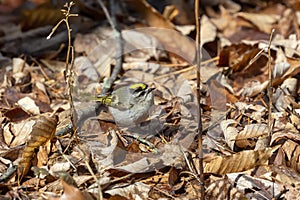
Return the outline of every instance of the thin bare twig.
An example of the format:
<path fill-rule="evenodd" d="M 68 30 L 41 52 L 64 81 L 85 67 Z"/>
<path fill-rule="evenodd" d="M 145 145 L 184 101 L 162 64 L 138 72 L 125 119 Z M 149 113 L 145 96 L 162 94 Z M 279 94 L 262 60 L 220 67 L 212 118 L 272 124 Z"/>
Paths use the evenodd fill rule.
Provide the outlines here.
<path fill-rule="evenodd" d="M 200 89 L 201 83 L 201 69 L 200 71 L 202 55 L 201 40 L 201 25 L 200 27 L 201 17 L 199 11 L 199 6 L 200 0 L 195 0 L 195 11 L 196 31 L 196 55 L 197 75 L 197 90 L 198 110 L 199 115 L 198 124 L 198 138 L 199 158 L 199 174 L 200 182 L 201 194 L 200 199 L 203 200 L 205 199 L 204 178 L 203 157 L 202 136 L 203 132 L 202 123 L 202 118 L 200 102 L 201 100 L 201 93 Z"/>
<path fill-rule="evenodd" d="M 68 46 L 66 58 L 65 80 L 67 84 L 66 92 L 68 96 L 68 100 L 70 105 L 71 112 L 71 116 L 72 125 L 74 133 L 76 133 L 76 123 L 77 119 L 72 97 L 74 81 L 74 75 L 73 71 L 74 61 L 74 50 L 72 45 L 71 44 L 71 30 L 69 23 L 69 18 L 72 17 L 76 17 L 79 15 L 70 13 L 71 9 L 71 7 L 76 3 L 71 2 L 64 5 L 65 9 L 61 9 L 65 17 L 65 19 L 60 20 L 52 30 L 47 39 L 50 39 L 51 37 L 59 26 L 60 24 L 64 22 L 66 24 L 68 32 Z M 70 57 L 70 53 L 71 55 L 71 61 L 70 66 L 69 68 Z"/>
<path fill-rule="evenodd" d="M 85 164 L 88 170 L 94 179 L 97 184 L 98 188 L 98 194 L 99 200 L 102 200 L 103 198 L 103 196 L 101 186 L 98 179 L 97 178 L 89 164 L 87 160 L 85 160 Z"/>
<path fill-rule="evenodd" d="M 268 72 L 269 78 L 268 76 L 269 82 L 268 93 L 269 97 L 269 101 L 268 116 L 268 135 L 269 144 L 271 140 L 271 139 L 273 123 L 272 114 L 272 106 L 273 88 L 273 76 L 271 66 L 271 44 L 273 36 L 275 29 L 272 29 L 269 40 L 268 47 L 268 64 L 267 62 L 268 68 Z"/>

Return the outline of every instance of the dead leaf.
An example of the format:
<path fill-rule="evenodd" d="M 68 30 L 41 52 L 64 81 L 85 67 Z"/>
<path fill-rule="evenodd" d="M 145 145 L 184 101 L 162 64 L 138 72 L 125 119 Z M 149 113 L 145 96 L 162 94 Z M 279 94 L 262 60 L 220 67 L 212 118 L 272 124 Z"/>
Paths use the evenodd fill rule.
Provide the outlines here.
<path fill-rule="evenodd" d="M 206 197 L 210 199 L 227 199 L 229 195 L 230 200 L 231 199 L 241 199 L 243 198 L 243 194 L 238 190 L 236 188 L 232 188 L 231 190 L 231 183 L 226 179 L 224 180 L 217 180 L 210 184 L 206 190 Z"/>
<path fill-rule="evenodd" d="M 255 151 L 251 150 L 247 150 L 234 154 L 230 156 L 216 156 L 216 157 L 205 164 L 204 171 L 206 173 L 225 174 L 229 173 L 245 171 L 261 165 L 266 165 L 268 161 L 268 160 L 271 156 L 279 147 L 280 146 L 275 146 L 275 147 L 264 149 L 266 150 L 259 150 Z"/>
<path fill-rule="evenodd" d="M 27 30 L 33 28 L 41 26 L 49 25 L 53 25 L 60 21 L 59 20 L 63 19 L 63 15 L 61 11 L 58 9 L 57 9 L 50 5 L 45 4 L 43 5 L 38 7 L 32 10 L 30 10 L 24 11 L 24 16 L 22 24 L 22 28 L 23 30 Z"/>
<path fill-rule="evenodd" d="M 277 22 L 280 17 L 281 16 L 268 14 L 252 13 L 241 12 L 236 15 L 250 21 L 252 23 L 260 30 L 264 32 L 269 34 L 271 31 L 273 27 L 273 24 Z"/>
<path fill-rule="evenodd" d="M 237 128 L 229 126 L 232 124 L 238 124 L 238 122 L 232 119 L 227 119 L 229 120 L 224 120 L 220 123 L 221 129 L 223 132 L 225 139 L 225 140 L 227 144 L 230 148 L 233 152 L 234 151 L 235 141 L 237 136 L 239 132 Z"/>
<path fill-rule="evenodd" d="M 236 140 L 236 145 L 241 148 L 254 147 L 255 145 L 255 140 L 259 139 L 257 138 L 259 137 L 266 136 L 268 133 L 268 126 L 265 124 L 249 124 L 251 125 L 246 125 L 244 129 L 237 135 Z"/>
<path fill-rule="evenodd" d="M 169 21 L 167 20 L 157 11 L 149 4 L 148 4 L 146 0 L 126 0 L 126 2 L 142 15 L 142 17 L 146 20 L 149 25 L 149 26 L 162 28 L 173 29 L 175 28 L 173 24 Z"/>
<path fill-rule="evenodd" d="M 28 112 L 34 115 L 36 115 L 40 114 L 40 111 L 38 106 L 36 105 L 34 100 L 29 97 L 25 97 L 21 99 L 18 102 L 18 104 L 23 110 Z"/>
<path fill-rule="evenodd" d="M 298 144 L 291 140 L 287 140 L 282 146 L 283 152 L 284 150 L 285 155 L 287 158 L 287 166 L 292 168 L 298 172 L 300 172 L 300 168 L 299 159 L 298 159 L 300 155 L 300 148 Z"/>
<path fill-rule="evenodd" d="M 113 196 L 120 195 L 118 196 L 122 196 L 128 199 L 147 199 L 149 198 L 148 194 L 151 188 L 147 185 L 141 182 L 136 182 L 132 184 L 131 185 L 119 187 L 105 191 L 105 193 L 107 193 Z"/>
<path fill-rule="evenodd" d="M 87 200 L 86 198 L 79 189 L 73 186 L 68 184 L 64 181 L 63 180 L 61 181 L 64 189 L 64 193 L 63 194 L 60 198 L 60 200 Z"/>
<path fill-rule="evenodd" d="M 22 160 L 19 163 L 18 168 L 18 172 L 19 182 L 20 182 L 23 176 L 27 174 L 30 168 L 31 164 L 31 160 L 33 159 L 35 152 L 34 152 L 36 148 L 38 148 L 50 139 L 51 139 L 55 131 L 57 123 L 57 117 L 55 116 L 51 116 L 50 117 L 48 113 L 45 114 L 40 116 L 39 115 L 35 123 L 32 128 L 31 136 L 27 142 L 22 156 Z"/>

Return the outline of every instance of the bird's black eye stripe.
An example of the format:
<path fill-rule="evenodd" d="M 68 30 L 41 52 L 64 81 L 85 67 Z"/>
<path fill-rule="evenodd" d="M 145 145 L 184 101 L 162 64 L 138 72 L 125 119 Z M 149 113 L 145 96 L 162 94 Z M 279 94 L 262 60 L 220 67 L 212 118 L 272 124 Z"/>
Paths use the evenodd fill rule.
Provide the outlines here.
<path fill-rule="evenodd" d="M 134 92 L 139 92 L 143 91 L 143 88 L 141 87 L 139 87 L 135 89 Z"/>
<path fill-rule="evenodd" d="M 144 96 L 146 91 L 145 90 L 141 90 L 138 95 L 139 97 Z"/>

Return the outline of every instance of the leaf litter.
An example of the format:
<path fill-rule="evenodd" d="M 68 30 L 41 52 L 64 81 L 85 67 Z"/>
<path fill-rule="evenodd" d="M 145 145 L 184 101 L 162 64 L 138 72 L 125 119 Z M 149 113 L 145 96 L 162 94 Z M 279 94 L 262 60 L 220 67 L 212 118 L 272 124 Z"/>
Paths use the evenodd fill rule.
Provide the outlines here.
<path fill-rule="evenodd" d="M 80 12 L 78 19 L 71 22 L 75 51 L 74 86 L 73 97 L 77 118 L 75 135 L 70 116 L 70 107 L 66 93 L 64 65 L 65 53 L 61 45 L 66 39 L 62 28 L 53 39 L 46 42 L 41 35 L 48 34 L 57 21 L 59 9 L 42 7 L 31 10 L 26 15 L 27 23 L 16 21 L 11 28 L 4 31 L 10 21 L 0 30 L 1 76 L 0 100 L 1 110 L 0 153 L 1 197 L 10 199 L 17 198 L 84 199 L 118 198 L 131 199 L 185 198 L 190 199 L 200 198 L 198 175 L 199 166 L 197 128 L 198 115 L 197 111 L 196 86 L 194 27 L 189 27 L 188 31 L 179 32 L 195 21 L 188 18 L 194 10 L 189 1 L 169 1 L 173 8 L 151 1 L 135 0 L 117 3 L 116 14 L 124 19 L 118 18 L 118 24 L 122 29 L 124 53 L 116 56 L 114 30 L 94 20 L 96 16 L 101 21 L 106 20 L 100 6 L 91 7 L 88 1 L 75 5 Z M 285 4 L 278 2 L 219 2 L 213 7 L 204 1 L 202 6 L 204 14 L 201 21 L 203 53 L 201 90 L 202 96 L 200 103 L 203 114 L 204 139 L 203 144 L 206 197 L 210 199 L 271 198 L 297 199 L 299 194 L 299 131 L 300 127 L 299 84 L 300 62 L 299 58 L 300 6 L 294 1 Z M 92 99 L 102 91 L 103 84 L 113 71 L 119 57 L 123 57 L 122 70 L 114 84 L 115 88 L 135 82 L 145 82 L 154 88 L 155 102 L 149 118 L 142 129 L 121 128 L 116 126 L 110 113 L 104 108 L 99 109 Z M 268 56 L 266 51 L 270 32 L 274 27 L 276 31 L 271 46 L 271 60 L 273 88 L 271 119 L 268 115 L 269 101 Z M 3 16 L 8 19 L 7 11 L 15 7 L 0 8 Z M 21 4 L 20 10 L 28 11 L 25 5 Z M 271 128 L 270 142 L 265 143 Z M 42 15 L 41 21 L 35 21 L 37 16 Z M 12 35 L 7 34 L 12 30 L 17 32 Z M 269 119 L 274 120 L 269 128 Z"/>

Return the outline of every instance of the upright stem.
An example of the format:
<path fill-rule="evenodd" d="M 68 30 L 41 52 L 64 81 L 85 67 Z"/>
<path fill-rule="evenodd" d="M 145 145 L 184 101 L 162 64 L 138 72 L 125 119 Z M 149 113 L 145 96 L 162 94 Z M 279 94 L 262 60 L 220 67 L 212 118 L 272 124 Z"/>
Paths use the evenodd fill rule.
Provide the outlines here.
<path fill-rule="evenodd" d="M 198 138 L 199 158 L 199 173 L 200 181 L 201 195 L 200 199 L 203 200 L 205 199 L 204 177 L 203 159 L 202 136 L 203 133 L 202 128 L 202 115 L 200 103 L 201 99 L 201 93 L 200 89 L 201 83 L 201 71 L 200 71 L 202 55 L 201 44 L 201 25 L 200 27 L 201 17 L 199 11 L 199 0 L 195 0 L 195 11 L 196 31 L 196 56 L 197 76 L 197 90 L 198 110 L 199 115 L 198 124 Z"/>
<path fill-rule="evenodd" d="M 272 116 L 272 107 L 273 89 L 273 80 L 271 64 L 271 44 L 274 31 L 274 29 L 272 29 L 269 40 L 268 47 L 268 62 L 267 64 L 268 68 L 268 72 L 269 78 L 268 76 L 269 82 L 268 92 L 269 100 L 268 118 L 268 143 L 270 143 L 272 134 L 273 121 Z"/>

